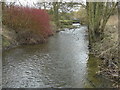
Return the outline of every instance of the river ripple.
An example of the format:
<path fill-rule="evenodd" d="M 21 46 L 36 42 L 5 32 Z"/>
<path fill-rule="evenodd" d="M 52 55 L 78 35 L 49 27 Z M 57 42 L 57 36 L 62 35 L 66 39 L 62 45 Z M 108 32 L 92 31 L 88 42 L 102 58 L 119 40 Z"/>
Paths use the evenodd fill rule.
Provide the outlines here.
<path fill-rule="evenodd" d="M 87 79 L 87 70 L 88 50 L 88 41 L 86 37 L 87 33 L 87 27 L 83 26 L 79 27 L 81 28 L 71 29 L 65 29 L 65 31 L 62 31 L 51 37 L 49 39 L 47 43 L 39 45 L 30 45 L 22 46 L 8 50 L 8 51 L 3 52 L 3 88 L 39 88 L 52 87 L 56 87 L 63 88 L 61 87 L 68 88 L 81 88 L 85 87 L 85 86 Z"/>

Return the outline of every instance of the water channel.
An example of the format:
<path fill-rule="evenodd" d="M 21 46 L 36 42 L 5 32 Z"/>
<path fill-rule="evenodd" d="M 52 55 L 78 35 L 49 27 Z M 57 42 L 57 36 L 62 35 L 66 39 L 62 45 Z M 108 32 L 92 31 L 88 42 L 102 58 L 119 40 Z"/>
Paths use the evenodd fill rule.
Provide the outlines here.
<path fill-rule="evenodd" d="M 65 31 L 61 31 L 53 36 L 51 36 L 47 42 L 43 44 L 37 45 L 26 45 L 17 47 L 3 52 L 3 68 L 2 73 L 3 73 L 2 77 L 3 81 L 3 88 L 47 88 L 51 87 L 58 88 L 85 88 L 108 87 L 112 87 L 110 82 L 109 81 L 104 79 L 105 78 L 95 76 L 95 74 L 98 70 L 97 65 L 97 59 L 91 56 L 89 56 L 88 43 L 89 43 L 87 37 L 87 27 L 85 26 L 80 26 L 80 27 L 73 29 L 67 29 L 66 27 Z"/>

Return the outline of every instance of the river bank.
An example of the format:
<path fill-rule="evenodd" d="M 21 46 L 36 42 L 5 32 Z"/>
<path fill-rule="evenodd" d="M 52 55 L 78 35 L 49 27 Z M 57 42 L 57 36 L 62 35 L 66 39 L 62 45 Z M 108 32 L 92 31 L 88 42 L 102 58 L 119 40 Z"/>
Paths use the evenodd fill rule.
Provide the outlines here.
<path fill-rule="evenodd" d="M 16 39 L 16 35 L 14 31 L 9 29 L 10 28 L 8 28 L 4 26 L 2 28 L 2 49 L 3 51 L 14 47 L 18 46 L 18 43 Z"/>
<path fill-rule="evenodd" d="M 100 65 L 100 70 L 97 74 L 101 75 L 110 80 L 113 82 L 114 82 L 113 87 L 119 87 L 120 82 L 119 79 L 120 78 L 119 75 L 119 66 L 120 64 L 118 58 L 119 58 L 118 53 L 118 16 L 114 15 L 113 17 L 112 15 L 108 22 L 105 29 L 104 33 L 105 35 L 104 34 L 104 39 L 99 42 L 93 43 L 93 48 L 92 53 L 97 57 L 101 58 L 101 62 L 102 61 Z"/>
<path fill-rule="evenodd" d="M 30 45 L 41 44 L 47 42 L 48 38 L 54 34 L 54 33 L 51 34 L 46 37 L 42 37 L 41 35 L 37 34 L 34 33 L 29 31 L 29 30 L 25 32 L 22 30 L 22 31 L 18 33 L 14 32 L 17 30 L 14 30 L 8 27 L 4 26 L 2 28 L 2 49 L 3 51 L 6 50 L 16 47 L 22 45 Z"/>

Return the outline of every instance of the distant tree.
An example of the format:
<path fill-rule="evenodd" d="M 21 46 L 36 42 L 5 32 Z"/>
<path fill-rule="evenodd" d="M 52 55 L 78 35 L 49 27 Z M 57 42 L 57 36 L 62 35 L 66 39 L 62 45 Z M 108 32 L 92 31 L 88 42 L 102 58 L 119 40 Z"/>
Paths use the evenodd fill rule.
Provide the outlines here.
<path fill-rule="evenodd" d="M 60 2 L 53 2 L 53 10 L 54 20 L 58 28 L 59 24 L 59 21 L 60 17 L 59 19 L 59 14 Z"/>
<path fill-rule="evenodd" d="M 81 24 L 87 24 L 87 13 L 85 8 L 81 7 L 80 6 L 80 10 L 76 12 L 73 12 L 74 14 L 73 18 L 74 17 L 78 19 L 80 19 Z"/>

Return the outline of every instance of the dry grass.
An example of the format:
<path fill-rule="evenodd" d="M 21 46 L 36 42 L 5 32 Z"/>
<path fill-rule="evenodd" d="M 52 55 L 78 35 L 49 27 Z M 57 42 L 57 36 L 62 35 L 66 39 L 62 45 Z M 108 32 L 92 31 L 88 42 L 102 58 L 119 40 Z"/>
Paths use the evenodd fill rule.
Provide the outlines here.
<path fill-rule="evenodd" d="M 101 74 L 104 76 L 106 77 L 104 78 L 108 78 L 112 81 L 117 82 L 118 79 L 114 79 L 117 78 L 118 78 L 118 65 L 119 67 L 118 60 L 118 56 L 119 58 L 118 53 L 118 15 L 114 15 L 110 17 L 107 23 L 106 27 L 104 31 L 105 36 L 103 40 L 100 42 L 96 42 L 94 46 L 94 50 L 98 57 L 100 57 L 104 60 L 102 60 L 102 64 L 100 66 L 101 70 Z M 114 85 L 113 83 L 113 87 L 117 87 L 119 86 L 115 83 Z M 116 77 L 114 77 L 113 73 L 114 75 L 115 73 Z"/>
<path fill-rule="evenodd" d="M 107 25 L 118 25 L 118 15 L 114 15 L 110 17 L 107 23 Z"/>
<path fill-rule="evenodd" d="M 105 34 L 109 35 L 111 38 L 111 40 L 112 38 L 114 42 L 117 42 L 118 40 L 118 15 L 114 15 L 110 17 L 107 23 L 105 31 Z"/>

